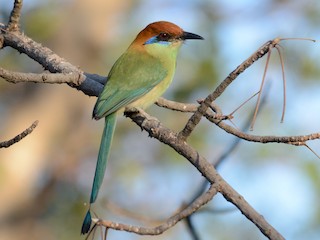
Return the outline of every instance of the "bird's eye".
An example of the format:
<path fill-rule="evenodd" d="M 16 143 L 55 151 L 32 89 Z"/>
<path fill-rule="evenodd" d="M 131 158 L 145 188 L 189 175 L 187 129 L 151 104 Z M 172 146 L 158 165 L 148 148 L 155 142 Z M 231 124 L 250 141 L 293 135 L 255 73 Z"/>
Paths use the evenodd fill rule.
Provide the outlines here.
<path fill-rule="evenodd" d="M 160 33 L 158 36 L 158 40 L 161 41 L 168 41 L 169 40 L 171 36 L 167 33 Z"/>

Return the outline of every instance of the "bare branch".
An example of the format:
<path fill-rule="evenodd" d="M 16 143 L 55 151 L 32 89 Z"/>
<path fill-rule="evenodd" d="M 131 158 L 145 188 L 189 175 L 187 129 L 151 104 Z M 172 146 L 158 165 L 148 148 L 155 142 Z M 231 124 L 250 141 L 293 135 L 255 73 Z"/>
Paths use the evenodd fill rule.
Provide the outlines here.
<path fill-rule="evenodd" d="M 17 32 L 11 33 L 0 27 L 0 44 L 3 38 L 3 47 L 9 46 L 18 51 L 25 54 L 40 64 L 46 69 L 52 73 L 56 73 L 73 74 L 80 76 L 76 82 L 78 84 L 67 83 L 72 87 L 82 91 L 87 95 L 92 96 L 97 96 L 102 91 L 104 83 L 106 82 L 106 77 L 99 76 L 95 74 L 84 73 L 79 69 L 68 62 L 56 54 L 51 50 L 34 41 L 21 33 Z"/>
<path fill-rule="evenodd" d="M 221 120 L 227 120 L 229 116 L 222 116 L 224 115 L 219 116 L 219 114 L 214 114 L 208 110 L 204 116 L 211 122 L 215 124 L 222 129 L 228 133 L 247 141 L 265 143 L 276 142 L 278 143 L 291 144 L 291 146 L 293 142 L 304 142 L 312 140 L 320 139 L 320 133 L 314 133 L 306 135 L 286 136 L 264 136 L 249 134 L 241 131 L 236 128 L 229 125 Z M 184 112 L 193 112 L 197 111 L 197 104 L 180 103 L 172 101 L 162 98 L 161 98 L 155 103 L 159 106 L 167 108 L 173 110 Z M 219 106 L 215 105 L 216 108 L 219 109 Z"/>
<path fill-rule="evenodd" d="M 33 122 L 31 126 L 13 138 L 7 141 L 1 142 L 0 143 L 0 148 L 7 148 L 23 139 L 24 138 L 28 135 L 33 132 L 33 130 L 37 127 L 38 123 L 38 119 L 37 121 Z"/>
<path fill-rule="evenodd" d="M 279 55 L 280 62 L 281 66 L 282 73 L 283 87 L 283 105 L 282 114 L 280 122 L 283 123 L 285 115 L 286 107 L 286 79 L 284 65 L 284 61 L 282 55 L 281 48 L 280 50 L 280 45 L 278 45 L 275 47 Z"/>
<path fill-rule="evenodd" d="M 304 146 L 308 149 L 319 159 L 320 159 L 319 153 L 318 155 L 310 146 L 309 146 L 305 143 L 304 142 Z"/>
<path fill-rule="evenodd" d="M 239 194 L 223 179 L 212 165 L 193 148 L 180 138 L 178 134 L 162 125 L 158 120 L 153 117 L 151 117 L 143 111 L 136 112 L 125 112 L 126 116 L 131 118 L 136 124 L 149 133 L 149 136 L 155 138 L 169 146 L 181 155 L 185 157 L 191 164 L 195 166 L 208 181 L 212 184 L 218 184 L 218 190 L 226 199 L 232 203 L 251 221 L 259 228 L 262 233 L 270 239 L 284 239 L 268 222 L 247 203 L 243 197 Z M 117 225 L 116 228 L 122 229 L 123 226 Z"/>
<path fill-rule="evenodd" d="M 279 233 L 270 225 L 267 223 L 263 216 L 257 213 L 245 200 L 245 199 L 229 186 L 227 182 L 223 181 L 225 182 L 221 182 L 221 193 L 227 201 L 228 201 L 235 205 L 249 220 L 255 224 L 266 237 L 272 240 L 284 240 L 284 237 Z M 230 190 L 232 189 L 233 191 Z"/>
<path fill-rule="evenodd" d="M 252 122 L 250 128 L 250 130 L 253 130 L 254 126 L 257 116 L 261 100 L 262 92 L 264 85 L 266 77 L 266 75 L 268 68 L 270 60 L 272 48 L 274 47 L 270 46 L 269 53 L 268 51 L 266 63 L 262 79 L 260 86 L 260 88 L 258 94 L 258 98 L 256 103 L 255 110 L 253 116 Z"/>
<path fill-rule="evenodd" d="M 250 97 L 242 103 L 234 110 L 229 114 L 227 115 L 229 116 L 233 116 L 235 113 L 236 112 L 246 104 L 257 95 L 259 94 L 259 91 L 257 92 Z"/>
<path fill-rule="evenodd" d="M 289 142 L 288 144 L 295 146 L 304 146 L 309 150 L 319 159 L 320 159 L 320 156 L 310 147 L 305 143 L 307 142 Z"/>
<path fill-rule="evenodd" d="M 164 221 L 163 220 L 153 219 L 149 217 L 138 214 L 137 213 L 124 208 L 108 200 L 105 205 L 112 213 L 126 217 L 132 219 L 136 220 L 145 224 L 159 224 Z"/>
<path fill-rule="evenodd" d="M 197 104 L 193 104 L 177 102 L 165 99 L 166 98 L 161 97 L 157 100 L 156 104 L 157 106 L 172 110 L 182 112 L 194 112 L 197 110 L 198 106 Z"/>
<path fill-rule="evenodd" d="M 22 4 L 23 1 L 21 0 L 15 0 L 14 2 L 14 6 L 12 11 L 11 12 L 9 20 L 7 27 L 7 30 L 10 31 L 19 31 L 19 23 L 21 14 Z"/>
<path fill-rule="evenodd" d="M 219 120 L 218 120 L 211 115 L 205 115 L 206 118 L 210 121 L 214 123 L 221 128 L 226 131 L 226 132 L 248 141 L 264 143 L 280 143 L 291 144 L 297 142 L 304 142 L 317 139 L 320 139 L 320 133 L 314 133 L 306 135 L 286 136 L 263 136 L 248 134 L 241 131 Z"/>
<path fill-rule="evenodd" d="M 82 71 L 65 60 L 56 54 L 50 49 L 43 46 L 41 44 L 34 41 L 25 35 L 19 32 L 10 32 L 6 31 L 3 33 L 4 39 L 4 47 L 9 46 L 15 49 L 21 53 L 23 53 L 43 66 L 47 70 L 53 73 L 59 72 L 62 73 L 78 72 L 82 73 Z"/>
<path fill-rule="evenodd" d="M 160 107 L 161 107 L 172 110 L 182 112 L 192 112 L 192 113 L 196 112 L 199 106 L 198 104 L 187 103 L 178 102 L 166 99 L 162 97 L 160 97 L 155 104 Z M 216 116 L 214 117 L 221 119 L 221 117 L 217 115 L 222 115 L 222 112 L 220 108 L 215 102 L 211 103 L 210 108 L 211 109 L 217 114 L 215 114 Z M 198 103 L 200 103 L 200 104 L 205 100 L 198 100 Z M 212 112 L 211 111 L 207 111 L 207 114 L 212 114 Z"/>
<path fill-rule="evenodd" d="M 217 169 L 218 169 L 221 163 L 234 151 L 241 141 L 242 139 L 238 137 L 236 137 L 231 144 L 229 144 L 222 154 L 211 164 Z M 191 198 L 192 200 L 188 202 L 191 202 L 199 196 L 204 192 L 205 192 L 208 187 L 209 183 L 207 179 L 203 179 L 203 180 L 200 186 L 193 196 Z M 224 209 L 220 210 L 216 209 L 211 209 L 207 207 L 205 207 L 196 212 L 198 213 L 204 212 L 219 213 L 223 213 L 229 211 L 233 211 L 236 209 L 232 208 Z M 188 229 L 189 229 L 191 235 L 195 240 L 199 238 L 194 228 L 191 220 L 191 216 L 186 219 Z M 243 128 L 241 128 L 247 130 L 250 126 L 250 119 L 248 118 Z M 262 99 L 261 103 L 261 107 L 263 107 L 266 101 L 265 102 L 267 94 Z M 231 115 L 244 104 L 252 98 L 252 97 L 247 100 L 239 107 L 230 114 L 228 115 Z M 253 95 L 255 96 L 257 93 Z"/>
<path fill-rule="evenodd" d="M 187 138 L 191 133 L 196 126 L 200 121 L 202 117 L 206 112 L 211 103 L 222 94 L 225 90 L 237 77 L 239 75 L 249 67 L 256 61 L 262 57 L 267 53 L 268 53 L 272 45 L 274 47 L 279 41 L 272 40 L 267 42 L 261 47 L 252 55 L 241 64 L 232 72 L 228 76 L 224 81 L 220 83 L 218 87 L 210 94 L 206 98 L 203 103 L 199 106 L 198 110 L 194 113 L 185 126 L 183 130 L 179 133 L 179 137 L 183 139 L 187 139 Z"/>
<path fill-rule="evenodd" d="M 217 191 L 217 184 L 212 184 L 208 191 L 203 194 L 192 203 L 180 212 L 176 214 L 171 217 L 164 223 L 158 226 L 154 227 L 143 227 L 130 225 L 119 223 L 104 220 L 94 219 L 92 220 L 98 225 L 102 225 L 108 228 L 124 231 L 131 232 L 142 235 L 157 235 L 161 234 L 169 229 L 186 217 L 189 216 L 212 199 L 216 195 Z"/>
<path fill-rule="evenodd" d="M 9 71 L 2 68 L 0 68 L 0 77 L 1 77 L 7 81 L 12 83 L 29 82 L 38 83 L 42 83 L 59 84 L 66 83 L 74 85 L 79 86 L 82 81 L 82 78 L 85 78 L 85 76 L 78 73 L 43 73 L 39 74 L 31 73 L 25 73 Z"/>

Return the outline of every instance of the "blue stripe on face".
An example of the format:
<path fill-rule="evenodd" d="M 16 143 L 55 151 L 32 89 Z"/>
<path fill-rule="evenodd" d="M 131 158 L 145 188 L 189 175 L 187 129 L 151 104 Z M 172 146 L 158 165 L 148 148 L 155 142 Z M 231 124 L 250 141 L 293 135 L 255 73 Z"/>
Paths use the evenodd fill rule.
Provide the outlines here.
<path fill-rule="evenodd" d="M 144 45 L 157 43 L 159 44 L 168 45 L 171 43 L 167 41 L 158 41 L 157 36 L 153 36 L 155 37 L 152 37 L 144 43 Z"/>

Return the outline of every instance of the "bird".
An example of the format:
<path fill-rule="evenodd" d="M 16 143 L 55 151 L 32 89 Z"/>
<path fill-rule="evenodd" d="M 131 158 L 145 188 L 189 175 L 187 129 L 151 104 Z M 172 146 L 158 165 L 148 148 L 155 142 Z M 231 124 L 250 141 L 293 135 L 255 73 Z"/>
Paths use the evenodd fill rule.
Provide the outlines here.
<path fill-rule="evenodd" d="M 105 117 L 105 123 L 102 135 L 95 172 L 90 199 L 90 204 L 82 225 L 81 234 L 86 234 L 90 231 L 92 220 L 90 206 L 96 201 L 104 176 L 109 155 L 116 124 L 117 114 L 123 112 L 126 107 L 131 108 L 139 108 L 144 109 L 153 104 L 165 91 L 168 88 L 172 81 L 176 67 L 176 61 L 178 52 L 183 42 L 190 39 L 199 40 L 205 39 L 197 34 L 185 31 L 175 24 L 167 21 L 158 21 L 147 25 L 143 30 L 139 32 L 135 39 L 113 65 L 108 75 L 106 83 L 95 104 L 92 116 L 95 121 Z"/>

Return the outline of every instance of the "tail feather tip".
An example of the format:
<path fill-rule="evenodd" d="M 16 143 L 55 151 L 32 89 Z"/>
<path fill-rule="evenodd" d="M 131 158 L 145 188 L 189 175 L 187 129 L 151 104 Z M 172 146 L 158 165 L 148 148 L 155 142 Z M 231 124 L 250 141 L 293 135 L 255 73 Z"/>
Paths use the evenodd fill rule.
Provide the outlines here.
<path fill-rule="evenodd" d="M 88 233 L 90 229 L 91 225 L 92 219 L 90 211 L 90 209 L 89 209 L 84 219 L 81 230 L 81 234 L 83 234 L 83 235 Z"/>

